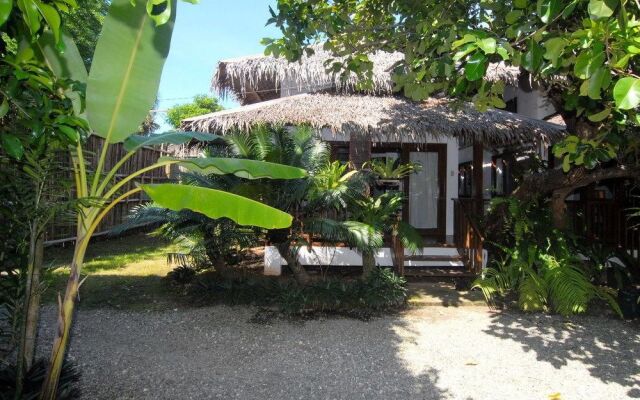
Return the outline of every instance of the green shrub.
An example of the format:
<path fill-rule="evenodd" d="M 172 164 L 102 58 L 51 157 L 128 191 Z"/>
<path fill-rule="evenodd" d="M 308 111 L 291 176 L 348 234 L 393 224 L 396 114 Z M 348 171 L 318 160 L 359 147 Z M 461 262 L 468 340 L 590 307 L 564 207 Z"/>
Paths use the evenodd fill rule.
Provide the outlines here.
<path fill-rule="evenodd" d="M 295 282 L 260 276 L 248 277 L 225 277 L 215 274 L 204 274 L 200 275 L 192 293 L 197 301 L 219 301 L 229 304 L 251 304 L 265 306 L 275 306 L 283 313 L 289 315 L 318 312 L 350 313 L 354 311 L 367 312 L 378 312 L 396 309 L 404 305 L 407 297 L 406 282 L 403 278 L 396 276 L 390 269 L 376 269 L 367 280 L 351 280 L 327 279 L 302 287 Z"/>
<path fill-rule="evenodd" d="M 580 250 L 575 244 L 571 236 L 550 227 L 548 216 L 544 214 L 548 208 L 533 201 L 523 202 L 511 198 L 498 200 L 506 205 L 505 225 L 510 237 L 506 240 L 507 246 L 494 244 L 503 259 L 493 259 L 491 264 L 473 284 L 473 288 L 480 288 L 489 304 L 513 294 L 517 299 L 518 307 L 524 311 L 553 311 L 563 315 L 585 313 L 590 302 L 598 298 L 606 301 L 616 313 L 621 314 L 620 309 L 614 298 L 612 289 L 598 285 L 588 264 L 578 257 Z"/>
<path fill-rule="evenodd" d="M 182 265 L 175 268 L 167 274 L 167 277 L 173 281 L 180 284 L 185 284 L 189 283 L 193 280 L 196 275 L 196 271 L 191 267 L 187 265 Z"/>
<path fill-rule="evenodd" d="M 56 399 L 61 400 L 71 400 L 80 398 L 81 393 L 79 387 L 80 373 L 74 364 L 68 361 L 65 361 L 62 368 L 60 379 L 57 391 Z M 33 365 L 26 374 L 24 382 L 23 392 L 20 399 L 29 400 L 34 400 L 39 398 L 40 393 L 46 374 L 48 363 L 45 359 L 38 359 Z M 0 367 L 0 400 L 15 400 L 16 369 L 15 365 L 8 364 Z"/>

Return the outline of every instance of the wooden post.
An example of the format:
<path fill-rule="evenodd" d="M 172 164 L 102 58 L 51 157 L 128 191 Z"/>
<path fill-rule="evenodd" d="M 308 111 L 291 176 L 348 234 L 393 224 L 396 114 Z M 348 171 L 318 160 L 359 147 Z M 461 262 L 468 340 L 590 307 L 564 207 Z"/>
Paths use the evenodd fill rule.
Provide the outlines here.
<path fill-rule="evenodd" d="M 361 135 L 351 134 L 349 145 L 349 159 L 354 168 L 360 169 L 364 163 L 370 160 L 371 156 L 371 140 L 369 136 L 365 135 Z"/>
<path fill-rule="evenodd" d="M 475 200 L 475 211 L 479 217 L 484 214 L 484 210 L 483 169 L 483 145 L 481 141 L 474 139 L 473 148 L 473 159 L 472 163 L 473 169 L 473 181 L 474 191 L 473 196 Z"/>

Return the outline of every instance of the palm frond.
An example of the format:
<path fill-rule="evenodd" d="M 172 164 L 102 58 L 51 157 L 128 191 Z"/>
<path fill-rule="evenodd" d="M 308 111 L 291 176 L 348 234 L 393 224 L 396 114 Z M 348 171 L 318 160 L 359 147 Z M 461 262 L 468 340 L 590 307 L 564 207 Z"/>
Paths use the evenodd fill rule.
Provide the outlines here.
<path fill-rule="evenodd" d="M 230 148 L 232 152 L 236 157 L 252 159 L 255 159 L 254 145 L 253 143 L 251 134 L 246 132 L 241 132 L 240 131 L 236 132 L 230 133 L 224 136 L 224 140 Z"/>
<path fill-rule="evenodd" d="M 341 221 L 325 218 L 315 218 L 304 221 L 305 231 L 318 236 L 326 241 L 333 242 L 344 242 L 356 248 L 361 251 L 369 251 L 381 247 L 383 243 L 382 233 L 371 226 L 357 221 Z"/>
<path fill-rule="evenodd" d="M 258 160 L 270 161 L 270 155 L 274 146 L 272 138 L 271 131 L 265 126 L 261 125 L 251 130 L 252 139 L 253 145 L 253 152 Z"/>
<path fill-rule="evenodd" d="M 422 250 L 423 246 L 423 241 L 422 236 L 413 226 L 403 221 L 399 221 L 396 227 L 396 234 L 400 239 L 403 246 L 414 254 Z"/>
<path fill-rule="evenodd" d="M 163 224 L 171 221 L 175 219 L 174 212 L 165 208 L 160 207 L 152 203 L 148 203 L 136 206 L 132 209 L 124 222 L 112 228 L 111 233 L 113 235 L 118 235 L 130 230 L 138 228 L 143 225 L 158 224 Z"/>
<path fill-rule="evenodd" d="M 380 179 L 401 179 L 414 173 L 418 172 L 422 169 L 422 165 L 418 163 L 412 163 L 400 164 L 397 159 L 390 158 L 386 158 L 383 160 L 377 159 L 366 163 L 363 167 L 369 169 Z"/>

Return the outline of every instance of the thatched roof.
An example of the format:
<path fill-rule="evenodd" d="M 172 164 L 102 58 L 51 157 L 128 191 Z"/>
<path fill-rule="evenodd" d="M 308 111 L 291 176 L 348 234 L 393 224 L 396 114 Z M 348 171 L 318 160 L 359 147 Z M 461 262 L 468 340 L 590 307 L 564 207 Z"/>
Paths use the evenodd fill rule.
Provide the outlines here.
<path fill-rule="evenodd" d="M 301 61 L 290 63 L 286 59 L 260 55 L 248 56 L 220 61 L 212 81 L 212 89 L 223 97 L 231 95 L 240 100 L 243 105 L 280 97 L 281 92 L 312 92 L 321 89 L 330 88 L 339 93 L 353 93 L 360 80 L 357 75 L 352 73 L 344 80 L 337 74 L 327 73 L 327 63 L 331 60 L 339 61 L 344 58 L 337 58 L 320 46 L 313 46 L 314 54 L 302 57 Z M 393 93 L 392 72 L 404 58 L 404 54 L 397 52 L 391 53 L 379 51 L 368 55 L 373 64 L 372 88 L 367 94 L 389 95 Z M 520 69 L 499 63 L 489 65 L 486 76 L 490 80 L 499 80 L 517 86 Z"/>
<path fill-rule="evenodd" d="M 317 129 L 329 128 L 334 134 L 368 135 L 377 141 L 432 141 L 434 137 L 448 136 L 479 139 L 487 143 L 498 145 L 541 140 L 547 142 L 562 135 L 563 127 L 543 121 L 504 111 L 492 109 L 485 112 L 479 112 L 472 105 L 467 103 L 454 107 L 450 101 L 443 99 L 433 99 L 423 102 L 415 102 L 405 98 L 386 96 L 322 94 L 318 93 L 291 96 L 217 112 L 183 120 L 182 128 L 191 131 L 204 131 L 222 133 L 232 130 L 246 130 L 258 124 L 279 125 L 291 125 L 308 124 Z"/>

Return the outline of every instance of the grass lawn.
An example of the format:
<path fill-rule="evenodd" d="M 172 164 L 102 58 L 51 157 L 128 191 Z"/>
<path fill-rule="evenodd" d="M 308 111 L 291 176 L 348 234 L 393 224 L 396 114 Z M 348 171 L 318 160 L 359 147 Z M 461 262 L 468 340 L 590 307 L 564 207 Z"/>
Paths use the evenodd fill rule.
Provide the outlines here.
<path fill-rule="evenodd" d="M 174 298 L 163 277 L 173 268 L 166 261 L 166 253 L 180 251 L 179 246 L 144 234 L 104 240 L 97 240 L 89 245 L 82 272 L 82 278 L 87 277 L 80 289 L 80 307 L 111 307 L 121 309 L 162 309 L 175 305 Z M 54 247 L 45 249 L 45 265 L 50 268 L 46 278 L 47 288 L 44 297 L 44 302 L 54 302 L 58 293 L 63 294 L 69 274 L 69 265 L 72 259 L 73 245 L 64 248 Z"/>

